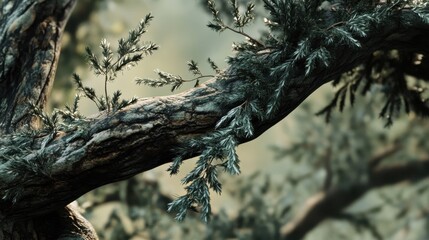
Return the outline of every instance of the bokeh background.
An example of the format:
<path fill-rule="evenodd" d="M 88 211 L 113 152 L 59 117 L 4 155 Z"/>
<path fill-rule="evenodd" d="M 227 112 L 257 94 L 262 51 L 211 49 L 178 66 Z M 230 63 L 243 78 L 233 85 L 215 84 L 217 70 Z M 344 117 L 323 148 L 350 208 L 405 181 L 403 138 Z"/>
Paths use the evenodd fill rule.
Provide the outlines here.
<path fill-rule="evenodd" d="M 78 200 L 85 215 L 94 226 L 102 239 L 278 239 L 279 229 L 297 214 L 307 199 L 322 189 L 327 174 L 323 164 L 326 158 L 330 158 L 336 175 L 332 184 L 342 186 L 361 180 L 365 167 L 365 162 L 376 152 L 401 141 L 408 141 L 401 156 L 426 157 L 425 149 L 429 149 L 424 140 L 428 124 L 411 116 L 402 116 L 390 130 L 383 127 L 383 120 L 377 118 L 377 97 L 365 96 L 356 106 L 334 116 L 330 124 L 325 123 L 323 117 L 316 117 L 315 113 L 327 103 L 334 90 L 331 86 L 324 86 L 289 116 L 254 141 L 238 146 L 238 152 L 241 162 L 242 174 L 238 176 L 221 175 L 224 190 L 221 196 L 212 193 L 213 220 L 207 225 L 199 220 L 197 212 L 190 211 L 188 218 L 182 223 L 174 221 L 174 215 L 166 212 L 167 202 L 185 193 L 180 181 L 193 167 L 195 159 L 184 162 L 178 175 L 170 176 L 166 171 L 168 164 L 139 175 L 130 180 L 108 185 L 92 191 Z M 150 97 L 171 94 L 169 87 L 156 89 L 135 84 L 135 77 L 156 78 L 155 68 L 188 78 L 193 77 L 187 70 L 186 62 L 192 59 L 198 62 L 202 72 L 212 73 L 206 60 L 209 56 L 222 68 L 226 68 L 225 57 L 232 55 L 232 43 L 244 41 L 243 36 L 230 32 L 216 33 L 205 26 L 212 18 L 204 8 L 204 1 L 192 0 L 93 0 L 80 0 L 71 19 L 63 40 L 63 51 L 51 100 L 51 108 L 58 108 L 71 103 L 75 92 L 71 76 L 74 71 L 84 79 L 84 84 L 102 92 L 103 80 L 92 74 L 85 62 L 84 47 L 89 46 L 99 53 L 99 43 L 104 37 L 115 47 L 119 38 L 125 36 L 148 12 L 155 16 L 143 41 L 150 41 L 159 45 L 160 49 L 144 59 L 139 65 L 120 75 L 117 80 L 109 84 L 109 91 L 121 90 L 124 98 L 139 97 Z M 411 183 L 369 194 L 348 209 L 350 213 L 359 216 L 358 220 L 339 219 L 325 222 L 307 235 L 306 239 L 384 239 L 425 239 L 428 235 L 427 214 L 422 213 L 421 208 L 411 211 L 412 206 L 428 207 L 426 191 L 428 181 L 423 181 L 415 188 L 408 187 Z M 263 16 L 258 16 L 251 27 L 244 31 L 257 38 L 264 29 Z M 85 117 L 97 113 L 97 107 L 88 100 L 82 99 L 79 110 Z M 406 211 L 399 222 L 391 221 L 402 211 Z M 178 93 L 192 87 L 192 83 L 179 88 Z M 421 196 L 422 202 L 416 203 L 415 194 Z M 263 12 L 262 5 L 257 5 L 257 12 Z M 388 198 L 392 204 L 386 204 Z"/>
<path fill-rule="evenodd" d="M 174 94 L 193 87 L 192 83 L 186 84 L 172 94 L 169 87 L 161 88 L 152 88 L 134 83 L 135 77 L 158 78 L 154 70 L 158 69 L 182 76 L 186 78 L 192 78 L 192 74 L 188 72 L 186 63 L 191 59 L 197 61 L 201 70 L 206 73 L 213 74 L 206 60 L 209 56 L 223 70 L 226 66 L 225 59 L 232 54 L 232 43 L 244 41 L 244 37 L 231 32 L 217 33 L 206 27 L 212 16 L 205 11 L 205 5 L 198 1 L 137 0 L 119 1 L 92 1 L 78 5 L 76 11 L 78 15 L 82 8 L 94 7 L 86 21 L 72 18 L 76 22 L 71 24 L 79 24 L 73 37 L 77 38 L 72 47 L 76 52 L 62 55 L 55 89 L 51 97 L 59 108 L 64 103 L 71 103 L 75 93 L 71 73 L 76 72 L 84 79 L 86 85 L 102 92 L 104 84 L 103 79 L 92 74 L 85 62 L 85 47 L 90 46 L 96 51 L 101 49 L 97 46 L 104 37 L 115 47 L 119 38 L 127 35 L 129 29 L 134 28 L 146 14 L 151 13 L 155 17 L 142 40 L 154 42 L 159 45 L 160 49 L 140 62 L 138 66 L 122 73 L 116 81 L 109 83 L 110 93 L 118 89 L 122 91 L 124 99 L 129 99 L 135 96 L 140 97 L 149 97 Z M 271 145 L 286 143 L 288 137 L 285 133 L 284 123 L 280 123 L 271 129 L 256 140 L 238 147 L 238 152 L 242 160 L 243 175 L 250 175 L 256 171 L 273 166 L 270 171 L 278 169 L 273 163 L 274 153 L 267 148 Z M 180 184 L 180 179 L 194 166 L 193 160 L 185 162 L 180 175 L 170 177 L 166 171 L 168 164 L 146 174 L 156 176 L 162 183 L 162 188 L 173 196 L 181 195 L 185 192 Z M 89 116 L 98 112 L 97 107 L 87 99 L 82 99 L 80 109 L 82 114 Z M 247 32 L 258 37 L 263 26 L 262 19 L 258 18 L 256 23 Z M 227 196 L 213 196 L 216 209 Z M 67 34 L 63 41 L 66 46 L 71 43 L 72 36 Z M 71 88 L 68 92 L 60 91 L 64 88 Z M 71 61 L 75 64 L 68 66 L 67 61 Z"/>

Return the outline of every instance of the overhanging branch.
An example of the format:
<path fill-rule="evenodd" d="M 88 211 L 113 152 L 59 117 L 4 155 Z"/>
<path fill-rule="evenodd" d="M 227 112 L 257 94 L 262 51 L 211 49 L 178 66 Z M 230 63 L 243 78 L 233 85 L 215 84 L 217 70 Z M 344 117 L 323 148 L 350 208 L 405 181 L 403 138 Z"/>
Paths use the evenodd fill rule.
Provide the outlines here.
<path fill-rule="evenodd" d="M 100 113 L 98 117 L 92 119 L 84 126 L 56 134 L 52 140 L 47 137 L 35 139 L 30 152 L 24 158 L 5 161 L 0 163 L 0 190 L 6 197 L 0 201 L 0 220 L 6 218 L 20 218 L 43 214 L 66 205 L 88 191 L 108 183 L 121 180 L 171 161 L 180 152 L 176 150 L 190 141 L 213 132 L 217 121 L 231 109 L 245 102 L 248 97 L 242 89 L 251 86 L 252 82 L 234 74 L 227 74 L 220 79 L 214 79 L 201 86 L 180 94 L 164 97 L 140 99 L 137 103 L 110 115 Z M 255 133 L 251 138 L 239 139 L 241 143 L 254 139 L 286 116 L 319 87 L 334 78 L 358 65 L 376 50 L 398 48 L 417 39 L 426 38 L 429 34 L 429 27 L 421 23 L 412 27 L 401 24 L 401 18 L 413 18 L 412 13 L 404 11 L 393 16 L 391 21 L 379 27 L 362 40 L 362 49 L 351 49 L 341 45 L 331 49 L 333 60 L 328 68 L 316 69 L 308 76 L 299 76 L 289 79 L 284 91 L 285 95 L 275 116 L 263 120 L 253 119 Z M 5 91 L 0 92 L 0 113 L 8 112 L 1 120 L 2 126 L 7 132 L 21 124 L 28 111 L 24 104 L 28 100 L 33 100 L 40 105 L 44 105 L 48 87 L 39 87 L 49 85 L 56 66 L 56 57 L 50 60 L 47 68 L 40 67 L 36 72 L 38 77 L 33 77 L 34 84 L 28 83 L 31 94 L 24 94 L 16 84 L 29 79 L 25 73 L 36 63 L 39 52 L 30 49 L 23 64 L 14 57 L 12 62 L 4 69 L 0 79 L 1 86 L 10 86 L 19 100 L 9 98 Z M 45 49 L 57 50 L 61 28 L 56 28 L 54 48 L 49 40 L 36 42 Z M 29 167 L 28 174 L 19 174 L 13 171 L 14 161 L 19 161 Z M 36 8 L 37 3 L 26 5 L 22 3 L 24 13 L 29 9 L 34 9 L 37 21 L 43 9 Z M 22 42 L 29 33 L 17 30 L 10 33 L 17 34 L 17 43 Z M 202 149 L 186 149 L 186 157 L 198 156 Z M 43 31 L 37 32 L 36 28 L 31 32 L 33 39 L 46 38 Z M 268 51 L 257 55 L 262 61 L 273 52 Z M 64 6 L 64 1 L 44 1 L 58 6 Z M 13 46 L 20 52 L 28 50 L 26 45 Z M 14 43 L 2 39 L 3 46 L 10 48 Z M 427 51 L 427 44 L 417 46 L 423 51 Z M 61 15 L 61 25 L 66 21 L 65 15 Z M 23 73 L 18 76 L 7 74 L 16 72 Z M 36 167 L 42 171 L 31 171 L 32 167 Z M 9 33 L 3 27 L 4 37 Z M 17 105 L 10 112 L 9 106 Z M 55 11 L 50 15 L 57 16 Z M 22 26 L 18 29 L 28 29 Z M 66 2 L 72 4 L 74 0 Z"/>

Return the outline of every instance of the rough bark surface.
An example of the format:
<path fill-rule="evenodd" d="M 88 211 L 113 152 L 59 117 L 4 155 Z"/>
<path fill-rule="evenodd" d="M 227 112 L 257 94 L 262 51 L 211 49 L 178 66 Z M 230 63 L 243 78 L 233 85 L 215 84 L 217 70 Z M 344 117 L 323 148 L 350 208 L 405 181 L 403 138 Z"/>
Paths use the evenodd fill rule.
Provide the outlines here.
<path fill-rule="evenodd" d="M 91 119 L 85 127 L 78 128 L 56 134 L 52 140 L 48 136 L 34 139 L 33 150 L 22 160 L 39 164 L 45 168 L 37 174 L 20 176 L 9 181 L 0 182 L 0 193 L 13 192 L 19 189 L 20 195 L 10 200 L 0 200 L 0 238 L 16 238 L 15 234 L 24 239 L 33 238 L 28 235 L 19 235 L 28 232 L 36 234 L 43 233 L 38 239 L 48 239 L 52 236 L 80 236 L 84 239 L 95 239 L 95 235 L 84 221 L 78 221 L 79 216 L 64 207 L 86 192 L 108 183 L 121 180 L 171 161 L 178 153 L 177 149 L 188 141 L 212 132 L 218 120 L 231 109 L 245 102 L 248 98 L 241 89 L 251 83 L 237 76 L 227 78 L 215 79 L 184 93 L 163 97 L 141 99 L 136 103 L 113 114 L 100 113 L 98 117 Z M 60 49 L 59 44 L 64 25 L 76 0 L 42 0 L 36 1 L 25 0 L 21 1 L 3 1 L 0 29 L 1 33 L 0 45 L 3 52 L 0 58 L 0 132 L 9 133 L 26 124 L 33 124 L 26 102 L 31 101 L 43 108 L 55 73 Z M 402 24 L 402 18 L 413 19 L 409 12 L 404 11 L 392 16 L 392 21 L 361 40 L 362 46 L 359 50 L 338 46 L 329 69 L 316 70 L 309 77 L 302 76 L 292 79 L 284 91 L 286 95 L 276 115 L 270 119 L 261 120 L 253 119 L 255 135 L 247 139 L 239 139 L 242 143 L 254 139 L 286 116 L 313 92 L 322 85 L 359 64 L 377 49 L 405 48 L 427 52 L 426 40 L 429 35 L 429 28 L 424 23 L 411 26 Z M 71 218 L 61 218 L 69 223 L 77 224 L 71 234 L 53 233 L 38 225 L 40 218 L 46 218 L 49 223 L 53 224 L 66 213 Z M 202 149 L 189 149 L 187 156 L 192 157 L 200 153 Z M 13 162 L 9 161 L 0 165 L 0 172 Z M 263 59 L 271 51 L 263 51 L 259 57 Z"/>
<path fill-rule="evenodd" d="M 3 1 L 1 6 L 0 27 L 0 47 L 2 52 L 0 58 L 0 133 L 8 133 L 18 129 L 25 124 L 33 124 L 28 109 L 28 102 L 32 102 L 40 108 L 44 108 L 53 82 L 61 47 L 61 37 L 67 20 L 76 1 L 72 0 L 46 0 L 44 1 Z M 47 214 L 21 220 L 2 217 L 0 221 L 0 239 L 97 239 L 96 234 L 91 225 L 78 212 L 66 204 Z"/>
<path fill-rule="evenodd" d="M 60 40 L 62 35 L 65 24 L 74 5 L 75 1 L 70 0 L 66 1 L 61 1 L 4 1 L 2 7 L 2 12 L 0 22 L 0 30 L 1 34 L 0 45 L 2 52 L 0 59 L 0 129 L 4 132 L 10 132 L 15 129 L 19 128 L 22 124 L 28 123 L 28 102 L 32 102 L 42 108 L 44 107 L 52 85 L 61 48 Z"/>

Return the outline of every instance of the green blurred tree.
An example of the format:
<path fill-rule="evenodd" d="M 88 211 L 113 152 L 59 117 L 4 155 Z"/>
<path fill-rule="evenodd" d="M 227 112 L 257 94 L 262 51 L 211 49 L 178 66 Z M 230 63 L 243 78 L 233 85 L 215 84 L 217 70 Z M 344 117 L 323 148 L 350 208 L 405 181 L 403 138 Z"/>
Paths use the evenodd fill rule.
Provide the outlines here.
<path fill-rule="evenodd" d="M 428 134 L 429 128 L 427 121 L 411 116 L 403 116 L 397 119 L 392 129 L 385 129 L 383 119 L 376 119 L 377 106 L 382 102 L 380 97 L 369 94 L 357 102 L 353 109 L 332 116 L 331 123 L 327 124 L 321 118 L 315 119 L 312 115 L 316 110 L 312 101 L 303 105 L 286 133 L 294 140 L 285 147 L 281 144 L 272 147 L 277 160 L 288 160 L 288 167 L 284 169 L 284 176 L 276 179 L 268 172 L 259 172 L 247 177 L 241 177 L 236 180 L 224 179 L 232 187 L 226 190 L 240 203 L 233 217 L 227 214 L 224 208 L 215 214 L 209 224 L 205 225 L 198 221 L 198 214 L 193 213 L 182 223 L 175 222 L 170 215 L 164 211 L 166 204 L 173 199 L 162 192 L 156 180 L 140 175 L 124 183 L 113 184 L 110 188 L 91 193 L 81 200 L 82 206 L 86 206 L 86 216 L 91 220 L 96 220 L 102 208 L 112 215 L 97 229 L 102 239 L 121 239 L 112 237 L 116 231 L 125 232 L 127 240 L 139 236 L 154 239 L 300 239 L 307 235 L 309 239 L 426 239 L 429 234 L 427 230 L 427 214 L 429 182 L 425 170 L 429 160 L 427 150 L 429 146 L 423 137 Z M 120 221 L 115 223 L 116 228 L 112 228 L 112 221 L 116 221 L 114 217 L 119 211 L 122 215 Z M 375 88 L 372 93 L 380 90 Z"/>
<path fill-rule="evenodd" d="M 223 188 L 218 176 L 221 170 L 233 175 L 241 173 L 235 147 L 256 137 L 285 117 L 313 92 L 325 83 L 332 81 L 338 88 L 331 103 L 320 112 L 330 121 L 336 106 L 342 111 L 347 101 L 354 105 L 357 91 L 368 94 L 379 85 L 383 103 L 380 114 L 388 127 L 403 110 L 418 116 L 429 116 L 424 90 L 427 77 L 426 42 L 429 26 L 428 4 L 423 1 L 364 1 L 264 0 L 267 30 L 261 38 L 249 36 L 244 29 L 255 19 L 255 6 L 252 2 L 242 6 L 230 0 L 230 22 L 225 20 L 213 1 L 207 1 L 213 19 L 207 26 L 218 32 L 231 31 L 246 37 L 246 42 L 234 44 L 235 55 L 227 60 L 229 68 L 221 72 L 212 60 L 208 60 L 214 74 L 203 74 L 193 60 L 187 65 L 196 78 L 190 79 L 160 71 L 158 79 L 137 79 L 138 83 L 157 87 L 171 84 L 173 91 L 185 82 L 195 81 L 195 88 L 182 94 L 155 98 L 119 101 L 120 91 L 109 97 L 107 86 L 123 68 L 133 66 L 157 47 L 153 44 L 140 45 L 139 41 L 151 18 L 150 14 L 125 38 L 120 39 L 115 51 L 105 39 L 101 43 L 101 57 L 88 48 L 86 54 L 95 74 L 103 76 L 105 91 L 101 96 L 92 89 L 84 86 L 79 76 L 74 75 L 78 88 L 97 105 L 101 113 L 93 118 L 82 117 L 78 111 L 78 97 L 72 107 L 49 114 L 44 112 L 57 65 L 61 38 L 65 24 L 76 1 L 3 1 L 0 25 L 3 54 L 0 75 L 0 122 L 2 137 L 0 141 L 0 187 L 2 194 L 0 205 L 1 238 L 64 238 L 95 239 L 96 235 L 90 224 L 67 204 L 86 192 L 102 185 L 120 180 L 171 161 L 170 173 L 176 174 L 183 160 L 200 155 L 195 167 L 182 181 L 187 192 L 169 204 L 168 211 L 176 211 L 176 218 L 183 221 L 189 209 L 197 208 L 204 221 L 211 217 L 210 188 L 219 194 Z M 349 129 L 343 134 L 339 125 L 333 125 L 331 135 L 340 141 L 337 146 L 323 136 L 316 140 L 311 158 L 318 157 L 313 172 L 324 171 L 323 191 L 310 201 L 304 212 L 280 229 L 280 221 L 272 225 L 263 224 L 270 215 L 276 221 L 276 214 L 289 212 L 288 208 L 272 211 L 249 223 L 251 212 L 246 212 L 237 223 L 246 226 L 259 226 L 260 231 L 250 232 L 243 229 L 240 234 L 251 234 L 255 238 L 262 238 L 263 233 L 271 233 L 271 238 L 299 239 L 327 217 L 346 220 L 359 228 L 367 229 L 377 238 L 383 236 L 364 214 L 352 214 L 342 210 L 370 189 L 407 180 L 421 179 L 429 175 L 427 159 L 384 165 L 384 157 L 376 156 L 369 146 L 346 140 L 353 133 Z M 118 226 L 123 217 L 116 211 L 111 218 L 116 237 L 122 238 L 131 232 Z M 208 237 L 223 236 L 218 230 L 227 224 L 221 213 Z M 285 152 L 301 156 L 308 142 Z M 214 79 L 200 85 L 200 80 L 211 75 Z M 354 144 L 358 145 L 349 152 L 339 151 Z M 249 204 L 260 205 L 261 201 L 253 197 Z M 150 226 L 159 221 L 151 214 Z"/>

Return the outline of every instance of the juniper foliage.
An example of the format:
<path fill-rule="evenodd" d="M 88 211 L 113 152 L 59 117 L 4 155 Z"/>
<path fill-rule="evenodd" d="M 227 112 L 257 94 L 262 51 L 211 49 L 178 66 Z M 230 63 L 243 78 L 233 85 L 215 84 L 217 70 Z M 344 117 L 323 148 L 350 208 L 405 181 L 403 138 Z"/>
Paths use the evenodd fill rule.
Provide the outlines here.
<path fill-rule="evenodd" d="M 104 96 L 99 96 L 93 88 L 85 87 L 79 75 L 73 73 L 73 78 L 77 86 L 77 89 L 83 93 L 76 95 L 72 106 L 67 106 L 63 109 L 56 109 L 49 115 L 33 103 L 29 103 L 29 107 L 33 116 L 38 119 L 41 124 L 41 128 L 35 128 L 31 126 L 24 127 L 24 130 L 8 135 L 2 135 L 0 142 L 0 183 L 12 182 L 16 183 L 16 188 L 0 189 L 4 191 L 3 200 L 8 200 L 14 203 L 19 200 L 22 196 L 23 189 L 20 188 L 20 183 L 29 179 L 45 178 L 50 176 L 50 172 L 54 159 L 48 159 L 44 157 L 46 146 L 62 132 L 66 132 L 78 129 L 77 135 L 84 137 L 89 120 L 80 114 L 78 104 L 82 95 L 88 98 L 94 102 L 100 111 L 107 110 L 107 114 L 115 112 L 124 107 L 136 102 L 138 98 L 133 98 L 130 100 L 120 100 L 121 93 L 119 90 L 114 92 L 112 97 L 109 96 L 107 86 L 108 82 L 115 80 L 118 73 L 135 65 L 147 55 L 158 49 L 158 46 L 152 43 L 140 45 L 140 39 L 153 17 L 149 14 L 140 22 L 136 29 L 131 30 L 127 38 L 121 38 L 118 43 L 118 47 L 115 57 L 109 43 L 104 38 L 100 44 L 102 57 L 101 61 L 88 46 L 86 49 L 88 61 L 94 74 L 104 76 Z M 34 148 L 39 150 L 35 152 L 37 161 L 27 160 L 26 156 L 33 152 Z M 46 137 L 44 141 L 39 145 L 37 140 L 42 137 Z"/>
<path fill-rule="evenodd" d="M 207 26 L 217 32 L 232 31 L 245 37 L 246 41 L 234 44 L 235 55 L 226 59 L 230 66 L 229 70 L 222 73 L 213 61 L 208 61 L 217 75 L 203 75 L 195 61 L 189 61 L 188 68 L 196 77 L 188 80 L 176 75 L 158 71 L 159 79 L 136 79 L 137 83 L 156 87 L 171 85 L 173 91 L 186 82 L 193 81 L 198 85 L 200 79 L 207 77 L 226 78 L 243 78 L 250 82 L 240 89 L 247 95 L 246 101 L 238 104 L 219 120 L 215 130 L 200 139 L 196 139 L 178 149 L 179 155 L 173 162 L 169 170 L 171 174 L 177 173 L 183 160 L 195 149 L 201 155 L 195 167 L 182 181 L 187 193 L 169 204 L 168 211 L 177 211 L 177 219 L 182 220 L 186 215 L 188 209 L 196 205 L 200 206 L 202 219 L 208 222 L 211 211 L 209 189 L 221 194 L 222 186 L 218 179 L 219 172 L 224 171 L 234 175 L 240 173 L 239 160 L 235 149 L 241 140 L 250 138 L 254 135 L 253 120 L 271 118 L 278 112 L 280 104 L 285 98 L 285 89 L 294 84 L 303 84 L 315 77 L 320 72 L 334 69 L 331 63 L 338 54 L 338 45 L 358 52 L 365 43 L 361 40 L 370 33 L 378 31 L 380 23 L 386 22 L 395 11 L 406 9 L 414 13 L 416 17 L 412 19 L 403 19 L 403 24 L 429 23 L 429 4 L 419 1 L 366 1 L 346 0 L 331 2 L 316 0 L 262 0 L 267 15 L 264 19 L 267 29 L 260 39 L 251 36 L 244 31 L 245 27 L 250 25 L 255 18 L 255 5 L 251 3 L 241 6 L 234 0 L 229 1 L 229 13 L 219 12 L 214 1 L 208 0 L 208 6 L 213 18 Z M 334 85 L 341 85 L 331 104 L 321 111 L 329 120 L 332 110 L 338 105 L 343 110 L 348 96 L 352 105 L 359 85 L 363 85 L 361 92 L 365 94 L 375 85 L 380 85 L 386 101 L 379 114 L 386 119 L 386 124 L 391 125 L 393 117 L 397 115 L 403 105 L 406 112 L 414 112 L 420 116 L 429 116 L 429 110 L 427 104 L 423 99 L 425 80 L 418 80 L 411 86 L 406 76 L 412 75 L 419 78 L 428 79 L 423 70 L 429 64 L 425 58 L 418 60 L 419 53 L 388 49 L 376 51 L 360 65 L 333 81 Z M 88 59 L 94 73 L 103 77 L 104 83 L 104 94 L 100 97 L 94 89 L 84 86 L 80 77 L 75 74 L 74 79 L 80 91 L 97 105 L 100 111 L 107 110 L 108 114 L 136 101 L 120 101 L 120 92 L 116 92 L 110 97 L 108 93 L 108 83 L 117 78 L 117 73 L 135 65 L 145 55 L 149 55 L 158 47 L 151 43 L 139 45 L 140 38 L 144 33 L 153 16 L 147 15 L 135 30 L 130 31 L 128 37 L 119 40 L 116 56 L 106 40 L 101 41 L 101 60 L 90 48 L 86 50 Z M 5 162 L 24 156 L 9 153 L 19 152 L 24 153 L 32 140 L 23 140 L 17 135 L 7 137 L 8 144 L 0 146 L 0 161 Z M 42 120 L 47 130 L 54 136 L 58 130 L 58 113 L 63 113 L 68 122 L 80 118 L 77 110 L 78 96 L 73 105 L 62 112 L 55 113 L 50 117 L 38 111 L 34 111 Z M 8 181 L 9 174 L 40 174 L 34 171 L 39 166 L 42 170 L 47 160 L 41 157 L 41 162 L 4 165 L 0 171 L 1 181 Z M 19 189 L 14 192 L 5 194 L 6 198 L 16 199 L 19 195 Z M 222 17 L 227 13 L 233 21 L 229 25 Z M 17 171 L 11 168 L 25 166 Z M 17 151 L 10 143 L 16 143 Z"/>
<path fill-rule="evenodd" d="M 172 92 L 176 90 L 181 87 L 184 83 L 191 82 L 195 82 L 194 87 L 199 86 L 200 80 L 206 78 L 210 78 L 215 77 L 215 75 L 207 74 L 202 74 L 197 63 L 193 60 L 191 60 L 187 63 L 189 72 L 191 72 L 195 77 L 191 79 L 185 79 L 181 76 L 173 74 L 159 70 L 160 69 L 155 70 L 159 77 L 158 79 L 140 78 L 136 78 L 136 83 L 140 85 L 144 85 L 152 87 L 163 87 L 167 85 L 171 85 L 172 86 L 171 90 Z M 221 72 L 215 63 L 208 57 L 208 62 L 213 70 L 216 74 L 220 74 Z"/>
<path fill-rule="evenodd" d="M 109 239 L 128 239 L 145 234 L 153 234 L 155 240 L 161 231 L 168 239 L 180 235 L 182 239 L 281 239 L 280 232 L 285 223 L 290 223 L 299 216 L 303 208 L 309 208 L 307 202 L 319 198 L 321 189 L 327 194 L 333 189 L 349 189 L 354 186 L 368 183 L 370 169 L 377 166 L 382 167 L 390 164 L 412 162 L 420 153 L 425 160 L 429 144 L 425 139 L 429 129 L 425 119 L 400 116 L 395 125 L 402 125 L 394 131 L 383 129 L 383 119 L 376 119 L 378 104 L 382 99 L 382 95 L 368 95 L 357 99 L 353 111 L 346 111 L 341 114 L 333 114 L 331 121 L 338 124 L 326 124 L 323 119 L 311 117 L 317 108 L 312 102 L 301 105 L 293 120 L 293 127 L 286 127 L 285 132 L 291 139 L 290 143 L 275 143 L 274 150 L 277 169 L 282 166 L 281 172 L 273 172 L 269 165 L 263 167 L 253 174 L 230 179 L 221 176 L 221 182 L 226 184 L 222 192 L 233 196 L 234 212 L 232 216 L 222 209 L 213 214 L 209 223 L 203 225 L 198 220 L 198 214 L 190 210 L 185 220 L 180 224 L 175 223 L 164 210 L 171 197 L 163 194 L 157 181 L 145 182 L 142 174 L 126 182 L 113 184 L 108 188 L 101 188 L 79 200 L 83 203 L 94 202 L 85 212 L 90 221 L 98 218 L 97 212 L 113 201 L 120 199 L 121 205 L 127 206 L 118 211 L 113 211 L 105 226 L 99 227 L 100 236 Z M 329 217 L 322 223 L 308 229 L 307 239 L 387 239 L 406 235 L 408 239 L 426 239 L 428 234 L 425 211 L 428 202 L 429 182 L 426 178 L 405 187 L 402 183 L 370 191 L 366 195 L 356 199 L 356 205 L 344 209 L 337 206 L 338 214 Z M 125 231 L 131 220 L 139 228 L 133 232 Z M 124 233 L 126 235 L 114 238 L 114 232 Z M 148 223 L 144 225 L 136 224 L 143 219 Z M 317 101 L 327 101 L 318 97 Z M 392 214 L 397 217 L 392 221 Z M 405 231 L 411 227 L 413 231 Z"/>
<path fill-rule="evenodd" d="M 119 90 L 114 92 L 112 97 L 109 96 L 108 91 L 108 82 L 113 81 L 117 78 L 117 74 L 136 65 L 146 55 L 150 55 L 159 47 L 153 43 L 149 43 L 141 45 L 140 42 L 141 36 L 146 32 L 150 22 L 154 18 L 149 13 L 139 24 L 136 28 L 130 31 L 127 38 L 121 38 L 118 42 L 118 48 L 116 51 L 116 60 L 115 58 L 109 42 L 105 38 L 101 41 L 100 45 L 102 57 L 101 61 L 88 46 L 86 49 L 87 58 L 92 70 L 97 76 L 102 74 L 104 81 L 104 96 L 97 95 L 94 89 L 83 85 L 82 80 L 76 73 L 73 77 L 78 89 L 88 98 L 96 104 L 97 108 L 101 111 L 107 110 L 107 113 L 114 112 L 137 101 L 135 97 L 130 100 L 119 100 L 122 94 Z"/>
<path fill-rule="evenodd" d="M 228 59 L 231 68 L 223 76 L 245 78 L 253 83 L 243 89 L 248 97 L 246 101 L 231 110 L 219 120 L 215 132 L 184 147 L 183 154 L 190 149 L 203 149 L 195 168 L 182 180 L 186 187 L 187 193 L 169 204 L 169 211 L 174 210 L 178 212 L 175 218 L 182 220 L 186 215 L 186 209 L 195 205 L 200 205 L 203 220 L 208 220 L 210 212 L 210 189 L 220 193 L 221 185 L 217 179 L 217 171 L 222 170 L 234 174 L 240 174 L 239 161 L 235 149 L 239 139 L 251 138 L 253 134 L 252 119 L 271 118 L 276 114 L 285 95 L 284 89 L 298 82 L 305 83 L 320 71 L 336 68 L 330 64 L 338 53 L 338 46 L 344 46 L 357 52 L 362 46 L 362 39 L 371 32 L 376 31 L 379 24 L 385 22 L 396 11 L 407 9 L 415 12 L 420 22 L 427 22 L 429 18 L 427 3 L 408 1 L 387 1 L 382 3 L 374 1 L 337 1 L 333 2 L 308 0 L 299 1 L 293 0 L 264 0 L 264 6 L 269 15 L 264 20 L 269 31 L 259 40 L 246 34 L 243 28 L 251 23 L 254 18 L 254 4 L 241 7 L 234 1 L 230 1 L 229 13 L 234 22 L 230 27 L 222 18 L 223 13 L 217 9 L 214 1 L 208 0 L 208 7 L 214 19 L 207 26 L 217 32 L 228 30 L 245 36 L 247 41 L 233 45 L 237 55 Z M 371 89 L 371 85 L 380 85 L 385 98 L 385 104 L 379 115 L 386 119 L 386 126 L 392 125 L 392 118 L 400 112 L 400 105 L 404 104 L 406 112 L 412 111 L 421 116 L 428 116 L 428 107 L 422 95 L 424 89 L 418 86 L 408 87 L 406 75 L 414 75 L 410 70 L 420 73 L 419 69 L 425 66 L 425 58 L 417 66 L 414 60 L 417 53 L 394 50 L 381 50 L 373 53 L 365 62 L 333 81 L 334 86 L 341 85 L 330 105 L 320 111 L 328 121 L 332 111 L 339 103 L 340 112 L 344 109 L 347 95 L 351 105 L 355 100 L 355 94 L 360 84 L 364 85 L 361 91 L 364 95 Z M 183 159 L 179 156 L 173 162 L 169 170 L 173 174 L 177 173 Z M 267 57 L 260 57 L 268 51 Z"/>

